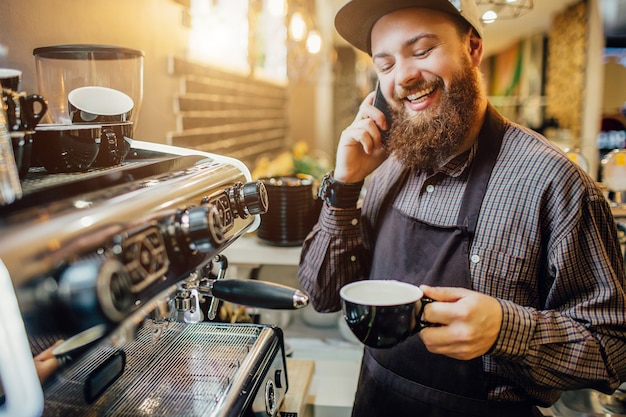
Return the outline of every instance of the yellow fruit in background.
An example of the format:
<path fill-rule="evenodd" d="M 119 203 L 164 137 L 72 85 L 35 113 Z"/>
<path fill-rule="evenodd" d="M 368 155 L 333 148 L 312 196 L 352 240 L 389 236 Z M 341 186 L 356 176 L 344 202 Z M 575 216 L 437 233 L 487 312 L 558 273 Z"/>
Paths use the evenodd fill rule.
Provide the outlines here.
<path fill-rule="evenodd" d="M 299 141 L 294 145 L 293 150 L 293 157 L 297 160 L 302 158 L 308 154 L 309 150 L 308 144 L 303 141 Z"/>
<path fill-rule="evenodd" d="M 267 157 L 261 157 L 258 161 L 254 169 L 251 173 L 252 178 L 255 179 L 266 177 L 270 166 L 271 166 L 271 162 L 269 158 Z"/>
<path fill-rule="evenodd" d="M 277 158 L 272 161 L 271 166 L 272 175 L 274 176 L 289 175 L 293 173 L 294 168 L 293 155 L 289 152 L 284 152 L 279 154 Z"/>
<path fill-rule="evenodd" d="M 274 159 L 272 160 L 266 157 L 260 158 L 257 165 L 252 173 L 252 177 L 256 179 L 277 176 L 284 176 L 293 175 L 295 167 L 293 157 L 290 152 L 283 152 Z"/>
<path fill-rule="evenodd" d="M 254 169 L 251 174 L 254 179 L 282 176 L 293 176 L 299 174 L 307 174 L 319 179 L 330 169 L 330 163 L 327 157 L 319 152 L 315 152 L 311 153 L 307 141 L 299 141 L 294 144 L 291 152 L 287 151 L 281 153 L 273 159 L 267 156 L 259 158 Z"/>

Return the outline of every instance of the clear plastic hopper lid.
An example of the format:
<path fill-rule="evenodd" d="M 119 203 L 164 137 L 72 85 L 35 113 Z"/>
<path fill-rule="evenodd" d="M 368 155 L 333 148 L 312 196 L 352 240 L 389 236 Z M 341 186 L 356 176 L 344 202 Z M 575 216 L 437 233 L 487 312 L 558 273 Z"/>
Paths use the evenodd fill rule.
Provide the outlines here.
<path fill-rule="evenodd" d="M 102 45 L 76 44 L 78 45 L 62 45 L 41 47 L 34 49 L 35 62 L 39 92 L 48 102 L 47 123 L 71 123 L 68 105 L 68 96 L 71 91 L 78 88 L 90 86 L 104 87 L 120 91 L 129 96 L 135 102 L 131 120 L 136 127 L 141 108 L 143 97 L 143 78 L 144 52 L 124 47 Z"/>

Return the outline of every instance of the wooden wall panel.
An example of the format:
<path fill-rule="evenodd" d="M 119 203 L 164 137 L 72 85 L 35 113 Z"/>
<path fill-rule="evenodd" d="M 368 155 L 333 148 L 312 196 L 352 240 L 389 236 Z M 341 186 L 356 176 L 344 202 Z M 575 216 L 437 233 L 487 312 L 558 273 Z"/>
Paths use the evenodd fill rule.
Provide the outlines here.
<path fill-rule="evenodd" d="M 264 155 L 275 155 L 289 148 L 289 128 L 287 120 L 287 94 L 286 87 L 245 75 L 191 62 L 178 58 L 171 58 L 170 63 L 170 74 L 181 79 L 180 92 L 175 98 L 174 109 L 177 121 L 177 130 L 168 134 L 168 142 L 173 145 L 187 147 L 228 156 L 242 160 L 252 170 L 258 159 Z"/>
<path fill-rule="evenodd" d="M 587 53 L 587 34 L 588 6 L 586 1 L 580 1 L 556 16 L 549 34 L 549 47 L 547 61 L 546 91 L 547 103 L 546 113 L 548 117 L 557 119 L 561 128 L 571 130 L 574 142 L 572 147 L 580 147 L 580 138 L 585 84 Z"/>

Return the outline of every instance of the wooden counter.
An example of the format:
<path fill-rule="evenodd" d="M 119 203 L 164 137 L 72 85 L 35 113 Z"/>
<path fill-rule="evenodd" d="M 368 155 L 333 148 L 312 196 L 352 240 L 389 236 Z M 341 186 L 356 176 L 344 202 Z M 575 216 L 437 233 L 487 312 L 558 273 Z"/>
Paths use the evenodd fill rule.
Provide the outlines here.
<path fill-rule="evenodd" d="M 315 362 L 311 360 L 295 359 L 287 358 L 287 365 L 288 391 L 280 411 L 280 417 L 300 417 L 304 416 L 310 384 L 314 373 L 315 366 Z"/>

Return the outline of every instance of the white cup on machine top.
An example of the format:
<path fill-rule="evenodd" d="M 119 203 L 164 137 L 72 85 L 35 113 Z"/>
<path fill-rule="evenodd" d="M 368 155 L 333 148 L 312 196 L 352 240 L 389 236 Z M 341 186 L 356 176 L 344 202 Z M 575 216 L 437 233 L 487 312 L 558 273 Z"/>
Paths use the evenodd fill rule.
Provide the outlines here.
<path fill-rule="evenodd" d="M 131 120 L 132 111 L 134 106 L 133 99 L 125 93 L 118 90 L 106 87 L 94 86 L 78 87 L 68 93 L 68 106 L 70 119 L 72 123 L 90 123 L 94 124 L 127 122 Z"/>
<path fill-rule="evenodd" d="M 123 161 L 131 146 L 134 132 L 134 124 L 131 120 L 132 113 L 134 108 L 134 102 L 132 98 L 123 92 L 112 88 L 97 86 L 86 86 L 73 89 L 68 95 L 68 109 L 71 122 L 76 125 L 81 124 L 100 125 L 102 129 L 101 142 L 99 153 L 93 165 L 98 167 L 116 165 Z"/>

